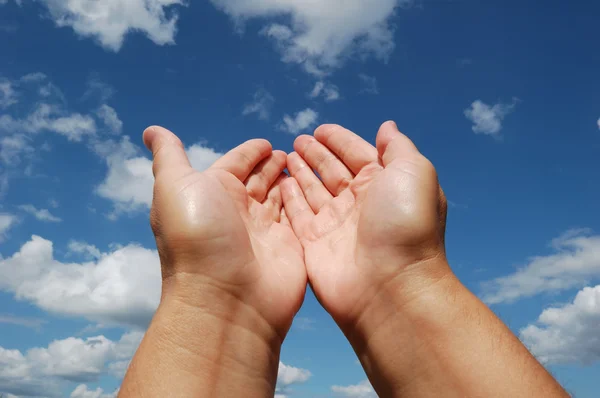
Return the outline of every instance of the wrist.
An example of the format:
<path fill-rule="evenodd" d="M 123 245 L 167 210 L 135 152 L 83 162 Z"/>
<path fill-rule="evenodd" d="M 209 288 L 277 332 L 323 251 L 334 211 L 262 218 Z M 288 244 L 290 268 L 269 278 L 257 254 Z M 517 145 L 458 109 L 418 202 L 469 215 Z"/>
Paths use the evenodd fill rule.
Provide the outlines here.
<path fill-rule="evenodd" d="M 372 382 L 380 396 L 401 396 L 412 393 L 407 386 L 420 384 L 417 379 L 432 380 L 429 373 L 443 370 L 437 369 L 436 357 L 439 353 L 434 346 L 440 343 L 437 339 L 444 333 L 448 333 L 460 320 L 456 313 L 463 310 L 460 301 L 465 299 L 465 293 L 469 293 L 452 272 L 444 258 L 436 258 L 425 263 L 415 264 L 414 268 L 406 267 L 402 274 L 379 287 L 352 322 L 340 326 L 356 352 Z"/>
<path fill-rule="evenodd" d="M 233 299 L 220 294 L 216 296 L 209 287 L 197 287 L 200 292 L 191 299 L 178 289 L 168 292 L 163 298 L 132 364 L 132 369 L 143 375 L 149 373 L 146 367 L 151 366 L 153 374 L 169 378 L 172 382 L 165 393 L 171 396 L 240 396 L 257 397 L 272 396 L 275 389 L 281 344 L 279 336 L 262 322 L 254 312 Z M 162 391 L 166 386 L 157 380 L 156 385 L 148 386 L 154 391 Z M 191 379 L 185 375 L 195 375 Z"/>

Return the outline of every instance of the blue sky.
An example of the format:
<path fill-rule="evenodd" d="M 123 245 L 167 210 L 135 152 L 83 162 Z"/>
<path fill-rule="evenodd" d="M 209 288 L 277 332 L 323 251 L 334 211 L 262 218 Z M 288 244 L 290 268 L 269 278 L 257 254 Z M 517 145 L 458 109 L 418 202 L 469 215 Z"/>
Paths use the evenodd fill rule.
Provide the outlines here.
<path fill-rule="evenodd" d="M 146 126 L 159 123 L 180 135 L 196 168 L 205 168 L 221 154 L 248 138 L 265 137 L 277 148 L 290 151 L 296 134 L 309 133 L 320 123 L 340 123 L 373 142 L 380 123 L 392 118 L 435 164 L 450 202 L 447 244 L 450 263 L 463 282 L 489 304 L 576 397 L 596 397 L 600 367 L 600 214 L 596 208 L 600 194 L 600 53 L 594 43 L 600 35 L 600 3 L 505 1 L 350 0 L 342 8 L 335 1 L 309 2 L 297 0 L 114 0 L 99 2 L 88 0 L 0 0 L 0 339 L 0 392 L 20 396 L 111 398 L 158 302 L 160 280 L 157 255 L 147 218 L 152 184 L 149 156 L 141 146 L 141 133 Z M 278 395 L 292 397 L 375 397 L 344 336 L 309 293 L 283 349 Z"/>

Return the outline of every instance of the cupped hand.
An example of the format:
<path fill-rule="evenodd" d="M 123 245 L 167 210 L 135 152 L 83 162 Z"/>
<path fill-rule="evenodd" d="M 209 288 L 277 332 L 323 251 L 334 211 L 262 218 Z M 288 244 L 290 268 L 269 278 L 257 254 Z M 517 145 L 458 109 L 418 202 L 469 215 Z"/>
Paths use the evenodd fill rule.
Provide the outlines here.
<path fill-rule="evenodd" d="M 274 150 L 266 140 L 251 140 L 230 151 L 203 173 L 192 169 L 180 140 L 172 132 L 160 127 L 150 127 L 144 133 L 144 142 L 154 155 L 153 171 L 155 176 L 154 198 L 151 213 L 151 222 L 161 259 L 163 278 L 163 300 L 174 297 L 188 304 L 201 307 L 219 317 L 244 323 L 243 327 L 274 330 L 282 339 L 288 331 L 294 316 L 302 304 L 306 286 L 306 273 L 303 260 L 303 250 L 283 211 L 280 188 L 285 179 L 286 153 Z"/>
<path fill-rule="evenodd" d="M 400 133 L 393 121 L 383 124 L 377 136 L 377 149 L 357 135 L 337 125 L 325 125 L 318 128 L 313 136 L 299 136 L 294 144 L 295 152 L 288 155 L 288 169 L 292 177 L 282 183 L 282 195 L 286 212 L 299 239 L 305 250 L 305 262 L 309 280 L 318 299 L 339 324 L 355 324 L 375 299 L 384 300 L 387 293 L 401 291 L 407 302 L 420 292 L 451 273 L 445 260 L 444 239 L 447 205 L 433 166 L 406 136 Z"/>

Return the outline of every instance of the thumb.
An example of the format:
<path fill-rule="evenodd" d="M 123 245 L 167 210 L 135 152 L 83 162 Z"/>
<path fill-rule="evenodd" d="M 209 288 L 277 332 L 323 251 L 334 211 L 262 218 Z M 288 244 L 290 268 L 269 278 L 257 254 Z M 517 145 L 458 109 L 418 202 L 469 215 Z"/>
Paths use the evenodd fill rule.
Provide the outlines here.
<path fill-rule="evenodd" d="M 410 139 L 399 131 L 395 122 L 391 121 L 387 121 L 381 126 L 377 135 L 376 144 L 379 156 L 382 161 L 384 168 L 397 159 L 413 157 L 419 153 L 418 149 Z"/>
<path fill-rule="evenodd" d="M 181 140 L 174 134 L 165 128 L 158 126 L 151 126 L 144 131 L 143 136 L 144 145 L 152 152 L 154 160 L 153 165 L 153 171 L 155 178 L 159 173 L 168 172 L 172 172 L 179 173 L 183 171 L 187 171 L 191 166 Z"/>

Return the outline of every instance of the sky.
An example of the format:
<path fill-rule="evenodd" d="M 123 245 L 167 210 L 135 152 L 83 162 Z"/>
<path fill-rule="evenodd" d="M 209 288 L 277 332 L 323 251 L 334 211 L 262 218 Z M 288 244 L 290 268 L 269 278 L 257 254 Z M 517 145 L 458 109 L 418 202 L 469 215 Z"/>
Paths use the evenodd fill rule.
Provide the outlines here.
<path fill-rule="evenodd" d="M 127 366 L 160 299 L 160 266 L 148 219 L 152 193 L 151 160 L 140 139 L 145 126 L 160 124 L 181 136 L 194 167 L 202 171 L 225 152 L 249 138 L 267 137 L 277 149 L 291 151 L 295 135 L 310 133 L 321 123 L 340 123 L 373 143 L 379 124 L 392 118 L 436 166 L 450 204 L 446 247 L 451 266 L 464 284 L 488 304 L 575 397 L 596 397 L 600 384 L 600 219 L 597 202 L 600 195 L 600 51 L 595 43 L 600 35 L 600 2 L 489 0 L 353 0 L 339 1 L 267 0 L 0 0 L 0 392 L 9 397 L 113 398 Z M 376 397 L 353 352 L 331 318 L 309 292 L 282 350 L 277 397 Z"/>

